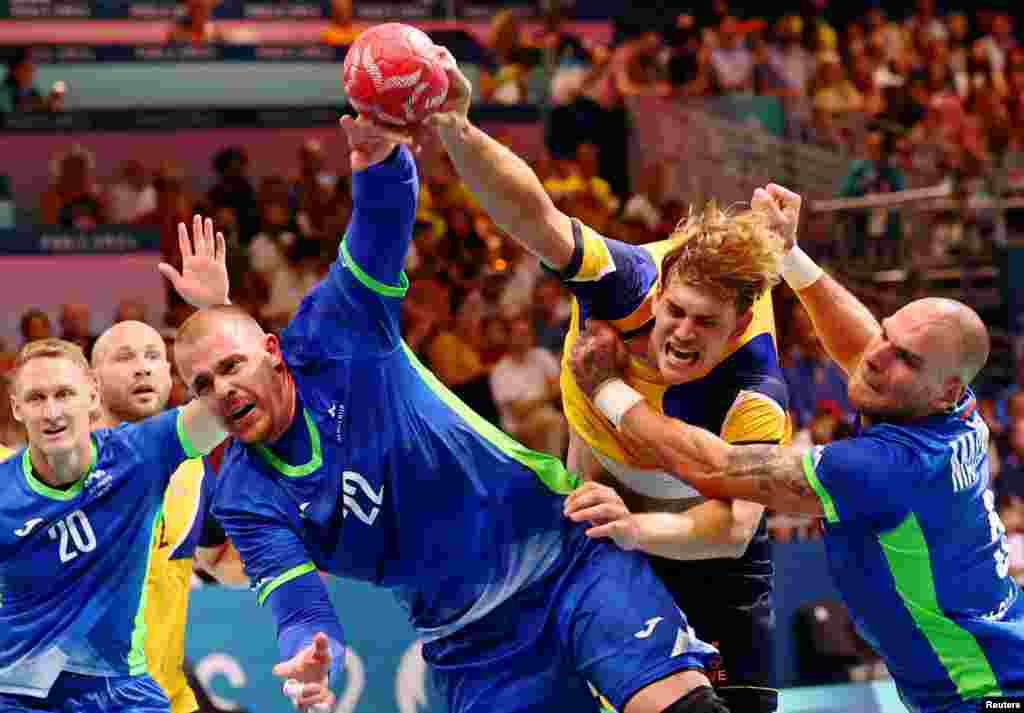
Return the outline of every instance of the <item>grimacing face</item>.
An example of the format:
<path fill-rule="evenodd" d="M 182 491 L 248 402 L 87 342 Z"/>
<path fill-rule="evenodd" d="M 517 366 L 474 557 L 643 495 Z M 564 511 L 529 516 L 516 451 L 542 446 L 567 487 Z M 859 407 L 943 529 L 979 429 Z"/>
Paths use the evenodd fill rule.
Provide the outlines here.
<path fill-rule="evenodd" d="M 92 376 L 70 359 L 63 357 L 38 357 L 23 363 L 12 386 L 11 401 L 14 418 L 25 426 L 30 443 L 46 457 L 60 456 L 88 444 L 91 430 L 91 414 L 99 404 L 98 393 Z"/>
<path fill-rule="evenodd" d="M 266 442 L 286 429 L 289 416 L 286 395 L 281 388 L 276 368 L 281 364 L 281 355 L 276 337 L 267 334 L 261 341 L 228 323 L 223 330 L 210 330 L 189 344 L 175 343 L 175 362 L 186 384 L 210 411 L 218 415 L 229 434 L 248 444 Z"/>
<path fill-rule="evenodd" d="M 740 336 L 750 323 L 750 311 L 741 317 L 737 315 L 733 299 L 725 300 L 674 278 L 658 295 L 654 304 L 655 324 L 651 335 L 649 357 L 655 362 L 664 381 L 671 384 L 684 383 L 706 374 L 719 360 L 732 340 Z"/>
<path fill-rule="evenodd" d="M 943 323 L 930 318 L 922 310 L 905 307 L 889 318 L 882 321 L 882 331 L 870 344 L 849 379 L 848 393 L 851 404 L 855 409 L 874 419 L 900 421 L 917 419 L 940 410 L 949 378 L 956 373 L 956 361 L 959 357 L 959 350 L 950 329 L 942 329 Z"/>

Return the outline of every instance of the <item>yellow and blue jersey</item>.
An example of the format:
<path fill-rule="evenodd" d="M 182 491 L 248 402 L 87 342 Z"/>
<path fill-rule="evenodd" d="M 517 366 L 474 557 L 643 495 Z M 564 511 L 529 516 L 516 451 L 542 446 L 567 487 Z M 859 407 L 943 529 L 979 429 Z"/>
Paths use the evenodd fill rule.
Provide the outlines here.
<path fill-rule="evenodd" d="M 1024 601 L 1008 570 L 1009 555 L 1004 526 L 996 512 L 988 456 L 989 430 L 978 412 L 974 395 L 968 392 L 953 413 L 935 415 L 913 425 L 877 424 L 854 437 L 811 449 L 805 457 L 805 474 L 821 502 L 825 518 L 825 546 L 832 576 L 860 633 L 883 657 L 903 700 L 909 708 L 923 713 L 967 709 L 963 702 L 987 696 L 1021 696 L 1024 692 Z"/>
<path fill-rule="evenodd" d="M 573 220 L 575 247 L 573 259 L 560 278 L 575 297 L 563 355 L 562 388 L 565 411 L 571 425 L 596 453 L 604 466 L 631 484 L 651 475 L 660 468 L 653 455 L 630 447 L 578 387 L 568 363 L 571 348 L 587 318 L 606 320 L 621 333 L 625 340 L 647 340 L 653 323 L 653 303 L 659 281 L 662 257 L 679 244 L 681 239 L 670 239 L 638 247 L 603 237 L 587 226 Z M 787 388 L 778 361 L 771 293 L 765 293 L 754 303 L 752 322 L 744 333 L 731 343 L 719 361 L 704 374 L 684 384 L 664 384 L 656 370 L 633 356 L 623 378 L 645 396 L 648 403 L 666 415 L 708 429 L 730 442 L 781 442 L 789 435 Z M 675 478 L 676 492 L 694 493 Z"/>
<path fill-rule="evenodd" d="M 94 676 L 133 676 L 145 674 L 145 583 L 155 528 L 169 479 L 182 462 L 196 455 L 184 438 L 177 408 L 135 424 L 97 430 L 91 435 L 92 459 L 88 472 L 68 489 L 51 488 L 35 476 L 28 448 L 0 465 L 0 691 L 45 698 L 61 671 Z"/>
<path fill-rule="evenodd" d="M 203 459 L 186 460 L 175 472 L 165 492 L 162 516 L 158 523 L 153 543 L 150 568 L 146 581 L 147 604 L 145 618 L 146 630 L 145 653 L 149 673 L 164 691 L 171 703 L 171 713 L 190 713 L 199 707 L 187 682 L 183 667 L 185 644 L 185 632 L 193 568 L 190 553 L 182 554 L 199 515 L 204 467 Z"/>
<path fill-rule="evenodd" d="M 622 484 L 641 495 L 668 501 L 701 497 L 697 491 L 662 469 L 655 456 L 629 445 L 581 391 L 567 362 L 574 342 L 588 318 L 604 320 L 617 329 L 628 344 L 645 352 L 654 320 L 653 309 L 663 257 L 686 238 L 673 238 L 637 247 L 604 237 L 573 219 L 574 255 L 560 279 L 575 297 L 564 349 L 561 382 L 565 413 L 570 424 L 591 448 L 598 462 Z M 623 378 L 655 408 L 666 415 L 714 432 L 731 443 L 784 443 L 789 439 L 788 393 L 777 355 L 771 295 L 766 292 L 753 305 L 753 319 L 745 332 L 729 344 L 719 361 L 696 378 L 681 384 L 664 384 L 657 369 L 632 356 Z M 721 649 L 724 662 L 713 678 L 716 684 L 770 685 L 773 569 L 766 525 L 763 517 L 742 557 L 688 562 L 651 557 L 650 563 L 701 636 Z"/>

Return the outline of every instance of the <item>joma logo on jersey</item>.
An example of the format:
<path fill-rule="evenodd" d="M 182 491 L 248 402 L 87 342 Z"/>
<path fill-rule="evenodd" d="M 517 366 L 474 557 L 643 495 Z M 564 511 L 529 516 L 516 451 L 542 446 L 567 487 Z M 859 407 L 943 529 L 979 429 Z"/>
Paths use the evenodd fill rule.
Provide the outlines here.
<path fill-rule="evenodd" d="M 977 483 L 980 477 L 980 465 L 983 459 L 987 455 L 988 443 L 988 427 L 979 419 L 975 429 L 957 438 L 952 444 L 952 455 L 950 463 L 952 480 L 954 492 L 959 492 L 971 487 Z"/>
<path fill-rule="evenodd" d="M 83 485 L 83 489 L 88 490 L 92 490 L 95 496 L 100 496 L 106 492 L 112 486 L 112 476 L 106 471 L 102 469 L 97 469 L 88 475 Z"/>
<path fill-rule="evenodd" d="M 352 471 L 343 471 L 343 517 L 347 518 L 350 513 L 367 525 L 373 525 L 380 511 L 378 506 L 382 504 L 384 486 L 381 484 L 379 491 L 375 491 L 366 479 L 359 473 Z M 360 503 L 361 499 L 369 500 L 369 503 Z"/>

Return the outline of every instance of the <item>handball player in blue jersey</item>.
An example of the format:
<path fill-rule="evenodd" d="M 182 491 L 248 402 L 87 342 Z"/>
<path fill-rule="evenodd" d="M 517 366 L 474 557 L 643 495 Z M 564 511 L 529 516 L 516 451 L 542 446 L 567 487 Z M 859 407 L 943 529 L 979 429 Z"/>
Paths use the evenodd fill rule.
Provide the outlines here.
<path fill-rule="evenodd" d="M 91 415 L 99 409 L 97 387 L 80 347 L 60 339 L 31 341 L 20 351 L 13 371 L 11 397 L 13 416 L 27 428 L 29 446 L 0 465 L 0 712 L 9 713 L 36 711 L 88 713 L 107 711 L 155 713 L 168 711 L 168 699 L 146 672 L 144 611 L 146 578 L 155 525 L 171 475 L 186 460 L 211 451 L 225 436 L 218 418 L 197 401 L 132 424 L 91 432 Z"/>
<path fill-rule="evenodd" d="M 977 313 L 958 301 L 931 298 L 914 301 L 879 323 L 867 309 L 794 245 L 801 198 L 776 184 L 755 192 L 753 205 L 771 214 L 788 247 L 782 274 L 808 311 L 828 352 L 849 375 L 849 399 L 859 412 L 860 430 L 857 436 L 809 449 L 780 446 L 731 446 L 709 432 L 668 419 L 648 407 L 617 378 L 623 348 L 613 330 L 597 323 L 577 344 L 571 359 L 578 381 L 605 406 L 603 412 L 626 436 L 676 462 L 675 473 L 710 497 L 731 497 L 760 502 L 775 510 L 823 516 L 829 569 L 860 633 L 883 657 L 905 704 L 914 712 L 977 711 L 984 696 L 1024 696 L 1024 607 L 1018 587 L 1008 575 L 1008 552 L 1004 527 L 995 509 L 988 460 L 988 431 L 969 385 L 988 359 L 990 337 Z M 635 520 L 614 495 L 589 489 L 570 496 L 566 505 L 574 519 L 594 521 L 605 535 L 636 530 Z M 600 396 L 610 385 L 614 399 Z"/>
<path fill-rule="evenodd" d="M 317 571 L 371 582 L 395 594 L 424 642 L 423 654 L 452 713 L 529 713 L 545 711 L 597 711 L 590 684 L 626 713 L 698 713 L 728 710 L 712 690 L 703 669 L 716 650 L 699 640 L 642 556 L 585 537 L 584 528 L 563 516 L 564 497 L 576 483 L 557 459 L 528 450 L 474 414 L 424 368 L 400 338 L 400 305 L 409 283 L 402 268 L 412 234 L 419 185 L 415 164 L 402 139 L 364 119 L 346 117 L 341 123 L 348 136 L 353 174 L 353 216 L 334 264 L 323 281 L 312 289 L 281 336 L 266 334 L 252 318 L 229 304 L 226 270 L 196 306 L 203 308 L 179 328 L 174 357 L 182 376 L 199 399 L 221 414 L 234 438 L 225 455 L 213 493 L 212 511 L 240 552 L 260 602 L 273 612 L 283 662 L 274 667 L 294 705 L 304 710 L 329 710 L 344 656 L 343 631 Z M 185 268 L 205 262 L 185 243 Z M 341 610 L 341 618 L 367 616 L 365 612 Z M 180 277 L 165 265 L 164 272 L 176 286 Z"/>

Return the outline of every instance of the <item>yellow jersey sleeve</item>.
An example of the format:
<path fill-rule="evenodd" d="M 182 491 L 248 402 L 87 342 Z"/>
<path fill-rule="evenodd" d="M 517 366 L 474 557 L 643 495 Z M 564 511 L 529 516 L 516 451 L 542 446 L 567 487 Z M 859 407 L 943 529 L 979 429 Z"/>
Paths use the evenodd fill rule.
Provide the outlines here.
<path fill-rule="evenodd" d="M 791 437 L 791 425 L 786 410 L 774 399 L 764 394 L 754 391 L 741 391 L 725 418 L 720 436 L 729 443 L 788 443 Z"/>

